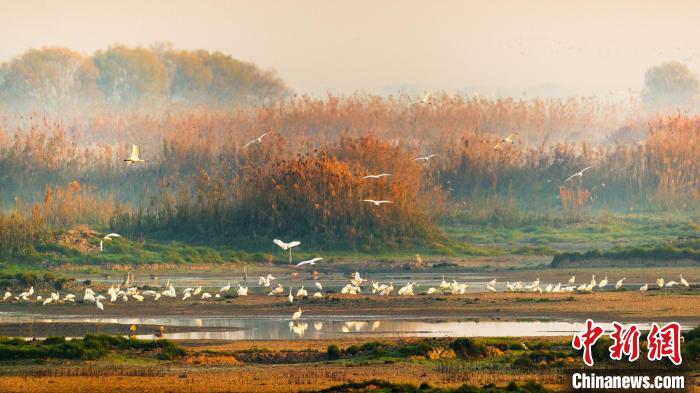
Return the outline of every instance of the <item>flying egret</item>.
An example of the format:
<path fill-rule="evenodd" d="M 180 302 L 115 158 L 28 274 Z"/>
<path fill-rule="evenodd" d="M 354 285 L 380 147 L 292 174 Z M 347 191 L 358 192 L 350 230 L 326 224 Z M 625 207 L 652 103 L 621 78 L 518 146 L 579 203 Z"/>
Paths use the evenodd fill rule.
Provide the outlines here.
<path fill-rule="evenodd" d="M 102 240 L 100 240 L 100 251 L 103 251 L 103 241 L 106 240 L 110 240 L 113 238 L 117 237 L 121 237 L 121 235 L 114 233 L 110 233 L 102 238 Z"/>
<path fill-rule="evenodd" d="M 417 161 L 422 161 L 427 162 L 432 158 L 437 156 L 437 154 L 429 154 L 431 155 L 420 157 L 418 157 L 413 160 Z"/>
<path fill-rule="evenodd" d="M 294 241 L 287 243 L 283 241 L 278 239 L 273 239 L 273 242 L 277 245 L 283 250 L 288 250 L 289 252 L 289 262 L 291 265 L 292 261 L 292 248 L 297 246 L 301 244 L 302 243 L 298 241 Z"/>
<path fill-rule="evenodd" d="M 575 173 L 566 179 L 563 183 L 566 183 L 572 179 L 576 177 L 580 177 L 582 178 L 585 171 L 593 167 L 591 166 L 589 166 L 587 167 L 576 173 Z"/>
<path fill-rule="evenodd" d="M 268 131 L 262 135 L 246 143 L 241 149 L 241 150 L 246 148 L 250 145 L 256 142 L 262 145 L 262 139 L 269 134 L 273 132 L 272 131 Z"/>
<path fill-rule="evenodd" d="M 132 145 L 132 149 L 130 157 L 124 160 L 129 165 L 136 163 L 143 162 L 150 162 L 148 161 L 140 158 L 139 155 L 139 147 L 136 145 Z"/>
<path fill-rule="evenodd" d="M 392 175 L 387 173 L 381 173 L 383 174 L 373 175 L 368 175 L 361 178 L 364 179 L 379 179 L 383 177 L 388 177 Z"/>
<path fill-rule="evenodd" d="M 519 133 L 512 133 L 507 137 L 500 140 L 493 148 L 494 149 L 498 149 L 502 144 L 506 144 L 508 143 L 513 144 L 513 137 Z"/>
<path fill-rule="evenodd" d="M 430 105 L 433 103 L 431 102 L 430 101 L 431 93 L 427 91 L 423 98 L 419 99 L 415 101 L 411 102 L 411 105 L 420 104 L 425 104 Z"/>
<path fill-rule="evenodd" d="M 299 319 L 301 317 L 302 313 L 302 309 L 300 307 L 292 316 L 292 320 L 295 321 Z"/>
<path fill-rule="evenodd" d="M 384 200 L 379 200 L 365 199 L 364 202 L 366 202 L 374 204 L 375 206 L 379 206 L 386 203 L 390 204 L 394 203 L 392 201 Z"/>
<path fill-rule="evenodd" d="M 317 261 L 319 261 L 325 259 L 321 257 L 317 257 L 312 259 L 303 261 L 296 264 L 297 267 L 307 265 L 315 265 Z"/>

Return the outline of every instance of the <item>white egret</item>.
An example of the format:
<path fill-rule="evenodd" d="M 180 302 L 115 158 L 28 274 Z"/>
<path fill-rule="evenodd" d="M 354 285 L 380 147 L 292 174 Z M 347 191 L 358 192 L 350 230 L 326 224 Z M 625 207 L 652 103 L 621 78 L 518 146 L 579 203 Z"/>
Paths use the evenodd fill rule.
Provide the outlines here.
<path fill-rule="evenodd" d="M 673 281 L 668 281 L 670 282 L 666 283 L 665 287 L 670 288 L 678 284 L 677 282 Z"/>
<path fill-rule="evenodd" d="M 593 167 L 591 166 L 589 166 L 587 167 L 576 173 L 575 173 L 566 179 L 563 183 L 566 183 L 572 179 L 576 177 L 580 177 L 582 178 L 585 171 Z"/>
<path fill-rule="evenodd" d="M 379 206 L 383 204 L 390 204 L 394 203 L 392 201 L 384 200 L 378 200 L 366 199 L 362 201 L 374 204 L 375 206 Z"/>
<path fill-rule="evenodd" d="M 361 178 L 364 179 L 379 179 L 383 177 L 387 177 L 391 176 L 391 174 L 385 173 L 380 173 L 382 174 L 374 175 L 367 175 Z"/>
<path fill-rule="evenodd" d="M 100 251 L 103 251 L 103 241 L 106 240 L 111 240 L 112 238 L 121 237 L 121 235 L 114 233 L 110 233 L 102 238 L 102 240 L 100 240 Z"/>
<path fill-rule="evenodd" d="M 623 283 L 626 278 L 624 277 L 617 281 L 617 283 L 615 285 L 615 289 L 620 289 L 623 285 Z"/>
<path fill-rule="evenodd" d="M 317 257 L 312 259 L 303 261 L 296 264 L 297 267 L 307 265 L 315 265 L 317 261 L 319 261 L 325 259 L 321 257 Z"/>
<path fill-rule="evenodd" d="M 427 91 L 423 98 L 411 102 L 411 105 L 420 104 L 432 105 L 432 102 L 430 102 L 431 93 Z"/>
<path fill-rule="evenodd" d="M 659 288 L 663 288 L 664 286 L 665 281 L 664 278 L 658 278 L 656 281 L 656 283 Z"/>
<path fill-rule="evenodd" d="M 269 131 L 254 139 L 246 143 L 241 149 L 245 149 L 246 148 L 250 145 L 257 142 L 258 144 L 262 145 L 262 139 L 269 134 L 273 132 L 271 131 Z"/>
<path fill-rule="evenodd" d="M 182 299 L 183 301 L 191 297 L 192 296 L 191 292 L 187 291 L 184 294 Z"/>
<path fill-rule="evenodd" d="M 572 277 L 568 280 L 568 284 L 570 285 L 573 285 L 575 282 L 575 276 L 571 276 Z"/>
<path fill-rule="evenodd" d="M 640 287 L 639 290 L 642 291 L 647 291 L 648 287 L 648 283 L 647 285 L 646 283 Z"/>
<path fill-rule="evenodd" d="M 239 288 L 238 288 L 237 292 L 237 296 L 247 296 L 248 294 L 248 287 L 244 287 L 239 284 L 237 284 Z"/>
<path fill-rule="evenodd" d="M 427 156 L 419 157 L 415 158 L 414 161 L 422 161 L 427 162 L 432 158 L 437 156 L 437 154 L 431 154 Z"/>
<path fill-rule="evenodd" d="M 288 250 L 289 252 L 289 262 L 291 265 L 292 261 L 292 248 L 293 248 L 301 244 L 301 242 L 299 241 L 294 241 L 287 243 L 281 240 L 277 239 L 273 239 L 273 242 L 277 245 L 283 250 Z"/>
<path fill-rule="evenodd" d="M 600 288 L 604 288 L 608 283 L 608 278 L 606 275 L 605 278 L 602 280 L 600 282 L 598 286 Z"/>
<path fill-rule="evenodd" d="M 3 299 L 3 301 L 7 300 L 8 298 L 12 297 L 12 294 L 8 291 L 7 290 L 4 294 Z"/>
<path fill-rule="evenodd" d="M 290 287 L 288 298 L 289 302 L 292 303 L 293 303 L 294 299 L 294 297 L 292 293 L 292 288 Z"/>
<path fill-rule="evenodd" d="M 96 301 L 95 302 L 95 303 L 97 307 L 100 311 L 104 311 L 104 307 L 102 303 L 98 300 Z"/>
<path fill-rule="evenodd" d="M 324 295 L 320 292 L 315 292 L 313 296 L 313 298 L 322 298 L 323 296 Z"/>
<path fill-rule="evenodd" d="M 222 287 L 219 291 L 220 293 L 224 292 L 228 292 L 230 290 L 231 286 L 231 285 L 229 282 L 226 286 Z"/>
<path fill-rule="evenodd" d="M 138 146 L 136 145 L 132 145 L 132 149 L 130 157 L 124 160 L 129 165 L 136 163 L 144 162 L 150 162 L 148 161 L 140 158 L 139 155 L 140 151 Z"/>
<path fill-rule="evenodd" d="M 298 298 L 303 297 L 307 297 L 308 293 L 307 292 L 304 288 L 304 285 L 302 284 L 300 289 L 297 291 L 296 296 Z"/>
<path fill-rule="evenodd" d="M 502 144 L 506 144 L 508 143 L 513 144 L 513 137 L 519 133 L 513 133 L 511 134 L 505 138 L 501 139 L 493 148 L 494 149 L 498 149 L 501 145 Z"/>
<path fill-rule="evenodd" d="M 681 273 L 680 278 L 680 282 L 683 286 L 688 287 L 690 286 L 688 282 L 683 276 Z"/>
<path fill-rule="evenodd" d="M 314 284 L 317 289 L 319 290 L 323 290 L 323 287 L 321 283 L 319 282 L 315 282 L 315 284 Z"/>
<path fill-rule="evenodd" d="M 302 309 L 300 307 L 292 316 L 292 320 L 295 321 L 299 319 L 301 317 L 302 313 Z"/>
<path fill-rule="evenodd" d="M 209 293 L 207 292 L 203 292 L 201 296 L 201 300 L 205 300 L 210 298 L 213 296 Z"/>

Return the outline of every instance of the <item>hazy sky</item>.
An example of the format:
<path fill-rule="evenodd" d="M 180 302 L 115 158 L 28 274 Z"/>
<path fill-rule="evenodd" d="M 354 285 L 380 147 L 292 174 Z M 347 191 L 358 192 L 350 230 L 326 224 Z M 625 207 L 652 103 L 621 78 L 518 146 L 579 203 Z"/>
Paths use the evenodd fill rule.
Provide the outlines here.
<path fill-rule="evenodd" d="M 684 61 L 695 71 L 700 70 L 700 1 L 531 1 L 398 1 L 362 0 L 342 1 L 320 0 L 268 1 L 131 1 L 74 1 L 2 0 L 0 19 L 0 60 L 8 60 L 32 47 L 63 46 L 86 53 L 117 43 L 146 46 L 158 42 L 170 42 L 177 48 L 218 50 L 276 71 L 297 93 L 350 93 L 359 90 L 382 94 L 404 89 L 409 91 L 436 90 L 506 94 L 605 94 L 611 90 L 638 89 L 649 66 L 670 60 Z"/>

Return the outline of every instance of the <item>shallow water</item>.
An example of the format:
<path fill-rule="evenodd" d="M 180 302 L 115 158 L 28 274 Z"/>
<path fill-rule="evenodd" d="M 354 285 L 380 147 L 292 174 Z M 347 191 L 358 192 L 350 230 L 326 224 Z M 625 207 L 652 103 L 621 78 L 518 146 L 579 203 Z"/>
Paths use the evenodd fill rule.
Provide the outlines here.
<path fill-rule="evenodd" d="M 409 336 L 432 337 L 518 337 L 541 336 L 568 336 L 585 329 L 585 323 L 559 320 L 477 320 L 473 319 L 393 318 L 362 316 L 349 318 L 343 317 L 303 315 L 301 319 L 293 322 L 287 317 L 256 317 L 252 318 L 222 317 L 194 317 L 112 318 L 68 316 L 62 317 L 48 317 L 40 315 L 0 313 L 0 323 L 20 322 L 25 323 L 113 323 L 126 325 L 163 325 L 166 331 L 165 338 L 174 339 L 201 340 L 211 339 L 226 340 L 247 340 L 306 339 L 327 339 L 349 337 L 396 337 Z M 171 333 L 167 333 L 167 326 L 183 326 L 196 327 L 201 331 Z M 70 331 L 62 331 L 59 327 L 54 335 L 71 336 Z M 153 334 L 139 334 L 138 338 L 154 338 Z M 640 328 L 648 328 L 648 324 L 639 324 Z M 217 328 L 212 331 L 206 331 L 206 327 Z M 606 329 L 610 329 L 610 325 L 604 325 Z"/>

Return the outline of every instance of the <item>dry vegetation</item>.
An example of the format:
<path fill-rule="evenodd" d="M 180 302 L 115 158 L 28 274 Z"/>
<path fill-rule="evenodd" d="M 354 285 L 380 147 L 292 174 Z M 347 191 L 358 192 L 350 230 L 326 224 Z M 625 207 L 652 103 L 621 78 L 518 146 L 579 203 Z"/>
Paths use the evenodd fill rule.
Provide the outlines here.
<path fill-rule="evenodd" d="M 35 228 L 12 236 L 33 241 L 40 238 L 42 224 L 54 229 L 82 222 L 118 230 L 132 238 L 146 237 L 220 242 L 235 239 L 252 243 L 273 236 L 308 236 L 308 242 L 356 250 L 391 249 L 410 240 L 439 247 L 445 241 L 435 223 L 442 219 L 495 224 L 512 222 L 524 213 L 573 220 L 584 210 L 693 209 L 699 199 L 697 158 L 700 118 L 681 116 L 642 120 L 634 104 L 612 104 L 591 99 L 549 100 L 492 99 L 438 96 L 431 105 L 408 105 L 409 97 L 356 96 L 319 99 L 301 97 L 227 111 L 200 108 L 183 111 L 104 111 L 96 115 L 6 116 L 0 131 L 0 200 L 7 209 L 15 206 L 13 215 L 3 218 L 4 233 L 10 225 Z M 140 166 L 123 165 L 131 143 L 137 143 L 151 163 Z M 262 144 L 240 149 L 243 144 L 268 129 L 276 131 Z M 562 185 L 562 179 L 588 165 L 595 166 L 585 177 Z M 364 198 L 390 199 L 396 204 L 377 208 L 358 202 Z M 493 149 L 496 140 L 517 131 L 516 144 Z M 364 174 L 387 171 L 394 176 L 377 181 L 361 180 Z M 412 158 L 427 153 L 438 153 L 438 158 L 421 165 Z M 601 143 L 624 134 L 620 143 Z"/>

